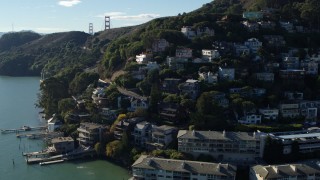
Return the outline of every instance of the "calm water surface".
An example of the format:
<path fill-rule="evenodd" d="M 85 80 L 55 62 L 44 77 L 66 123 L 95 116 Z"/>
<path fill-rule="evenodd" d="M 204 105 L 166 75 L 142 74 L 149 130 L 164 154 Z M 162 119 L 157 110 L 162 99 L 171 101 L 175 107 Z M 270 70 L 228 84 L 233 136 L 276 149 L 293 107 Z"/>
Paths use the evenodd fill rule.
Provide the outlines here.
<path fill-rule="evenodd" d="M 89 180 L 98 180 L 102 179 L 111 180 L 120 180 L 127 179 L 130 177 L 127 170 L 126 170 L 108 162 L 100 160 L 86 162 L 78 161 L 46 166 L 41 166 L 37 164 L 33 165 L 27 165 L 23 156 L 22 157 L 22 152 L 38 151 L 44 148 L 42 141 L 38 140 L 22 139 L 16 138 L 15 134 L 0 134 L 0 180 L 49 180 L 66 179 Z M 34 107 L 37 100 L 37 94 L 39 90 L 39 78 L 31 77 L 4 77 L 0 76 L 0 129 L 9 129 L 18 128 L 24 125 L 34 126 L 38 126 L 44 123 L 39 117 L 38 112 L 39 110 Z"/>

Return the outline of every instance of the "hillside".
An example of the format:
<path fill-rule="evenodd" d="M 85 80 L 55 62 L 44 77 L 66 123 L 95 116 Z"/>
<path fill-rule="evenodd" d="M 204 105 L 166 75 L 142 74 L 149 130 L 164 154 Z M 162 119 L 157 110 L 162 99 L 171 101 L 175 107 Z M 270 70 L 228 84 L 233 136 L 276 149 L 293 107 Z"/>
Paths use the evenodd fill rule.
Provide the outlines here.
<path fill-rule="evenodd" d="M 47 77 L 54 75 L 66 67 L 77 67 L 84 68 L 94 66 L 101 56 L 104 50 L 104 46 L 114 39 L 122 35 L 126 34 L 135 29 L 135 27 L 127 27 L 125 28 L 119 28 L 97 33 L 93 36 L 83 32 L 66 32 L 43 35 L 42 36 L 33 32 L 23 32 L 7 33 L 0 38 L 0 75 L 21 76 L 39 76 L 42 70 L 44 71 Z"/>
<path fill-rule="evenodd" d="M 177 16 L 160 18 L 151 21 L 139 26 L 118 28 L 96 33 L 93 37 L 83 32 L 69 32 L 41 35 L 31 32 L 8 33 L 0 38 L 0 75 L 11 75 L 15 76 L 34 75 L 39 75 L 43 68 L 48 76 L 54 75 L 62 69 L 66 67 L 78 67 L 82 68 L 95 67 L 97 62 L 101 62 L 99 70 L 100 75 L 110 76 L 114 71 L 123 68 L 126 62 L 147 49 L 151 48 L 152 41 L 156 39 L 166 39 L 171 45 L 165 53 L 157 54 L 162 61 L 167 55 L 174 55 L 174 49 L 179 46 L 184 46 L 194 49 L 194 53 L 195 57 L 199 57 L 201 48 L 210 48 L 213 41 L 219 40 L 240 42 L 251 37 L 253 35 L 246 31 L 240 23 L 243 11 L 257 11 L 265 9 L 272 9 L 273 14 L 265 20 L 279 21 L 280 19 L 284 21 L 293 19 L 301 25 L 311 29 L 315 29 L 320 27 L 318 14 L 320 14 L 319 6 L 315 1 L 307 0 L 215 0 L 189 13 L 182 13 Z M 191 41 L 182 35 L 180 29 L 184 26 L 191 26 L 195 28 L 209 27 L 215 30 L 216 37 L 205 37 L 197 38 Z M 301 37 L 300 38 L 305 41 L 305 38 Z M 270 33 L 278 33 L 275 31 Z M 300 42 L 294 40 L 292 42 Z"/>

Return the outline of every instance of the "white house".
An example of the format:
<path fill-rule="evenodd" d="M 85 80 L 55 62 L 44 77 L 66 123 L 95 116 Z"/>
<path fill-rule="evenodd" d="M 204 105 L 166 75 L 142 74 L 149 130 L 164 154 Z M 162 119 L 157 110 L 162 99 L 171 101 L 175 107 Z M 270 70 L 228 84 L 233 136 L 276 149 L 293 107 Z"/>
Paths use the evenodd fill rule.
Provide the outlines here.
<path fill-rule="evenodd" d="M 191 26 L 185 26 L 181 28 L 181 32 L 189 39 L 193 39 L 192 38 L 196 37 L 196 33 L 192 28 Z"/>
<path fill-rule="evenodd" d="M 238 119 L 238 123 L 243 124 L 260 124 L 261 122 L 261 115 L 255 114 L 247 114 L 242 117 Z"/>
<path fill-rule="evenodd" d="M 210 62 L 214 59 L 216 59 L 220 57 L 220 54 L 218 50 L 211 50 L 203 49 L 202 52 L 202 59 L 206 60 Z"/>
<path fill-rule="evenodd" d="M 53 132 L 58 128 L 62 126 L 62 122 L 61 121 L 57 119 L 55 114 L 53 114 L 53 117 L 48 120 L 48 132 Z"/>
<path fill-rule="evenodd" d="M 153 54 L 147 54 L 143 53 L 139 55 L 136 55 L 136 62 L 139 64 L 146 64 L 150 59 L 151 61 L 152 55 Z"/>

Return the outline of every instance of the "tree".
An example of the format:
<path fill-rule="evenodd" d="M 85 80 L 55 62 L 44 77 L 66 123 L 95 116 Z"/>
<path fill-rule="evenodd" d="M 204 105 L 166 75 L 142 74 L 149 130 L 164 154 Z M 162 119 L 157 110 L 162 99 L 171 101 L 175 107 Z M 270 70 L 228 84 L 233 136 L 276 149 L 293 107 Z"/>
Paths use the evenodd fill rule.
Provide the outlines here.
<path fill-rule="evenodd" d="M 63 116 L 67 115 L 65 113 L 75 108 L 75 103 L 73 99 L 71 98 L 64 98 L 66 99 L 61 99 L 58 103 L 58 112 Z"/>
<path fill-rule="evenodd" d="M 114 141 L 113 141 L 107 144 L 106 149 L 106 156 L 111 158 L 115 158 L 120 157 L 120 156 L 123 151 L 123 145 L 121 141 L 117 140 L 116 140 Z"/>
<path fill-rule="evenodd" d="M 99 75 L 95 73 L 88 73 L 84 72 L 82 73 L 78 73 L 75 78 L 71 81 L 69 88 L 70 93 L 73 94 L 79 94 L 83 92 L 88 86 L 89 85 L 93 83 L 98 81 L 99 77 Z"/>
<path fill-rule="evenodd" d="M 150 104 L 149 102 L 150 106 L 149 109 L 150 111 L 155 113 L 156 111 L 157 113 L 158 104 L 160 100 L 160 93 L 159 88 L 157 83 L 153 83 L 151 88 L 150 99 Z"/>
<path fill-rule="evenodd" d="M 94 148 L 96 152 L 99 157 L 103 155 L 104 153 L 103 154 L 103 149 L 101 143 L 99 142 L 95 144 Z"/>

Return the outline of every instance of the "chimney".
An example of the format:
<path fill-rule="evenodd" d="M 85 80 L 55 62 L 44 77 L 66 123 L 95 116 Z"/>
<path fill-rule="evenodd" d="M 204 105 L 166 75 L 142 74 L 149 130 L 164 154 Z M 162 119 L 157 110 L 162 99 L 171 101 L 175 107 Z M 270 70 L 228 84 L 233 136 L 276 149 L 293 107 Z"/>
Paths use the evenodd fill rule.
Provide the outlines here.
<path fill-rule="evenodd" d="M 217 166 L 217 171 L 220 172 L 221 172 L 221 164 L 220 162 Z"/>
<path fill-rule="evenodd" d="M 222 133 L 223 137 L 226 137 L 226 132 L 225 129 Z"/>
<path fill-rule="evenodd" d="M 290 164 L 290 168 L 295 172 L 297 172 L 297 166 L 293 164 L 291 166 Z"/>
<path fill-rule="evenodd" d="M 192 130 L 192 136 L 195 136 L 196 133 L 195 130 Z"/>
<path fill-rule="evenodd" d="M 254 131 L 253 133 L 253 137 L 256 138 L 256 132 Z"/>
<path fill-rule="evenodd" d="M 278 174 L 279 172 L 279 170 L 277 166 L 272 166 L 272 168 L 275 172 L 276 173 Z"/>

